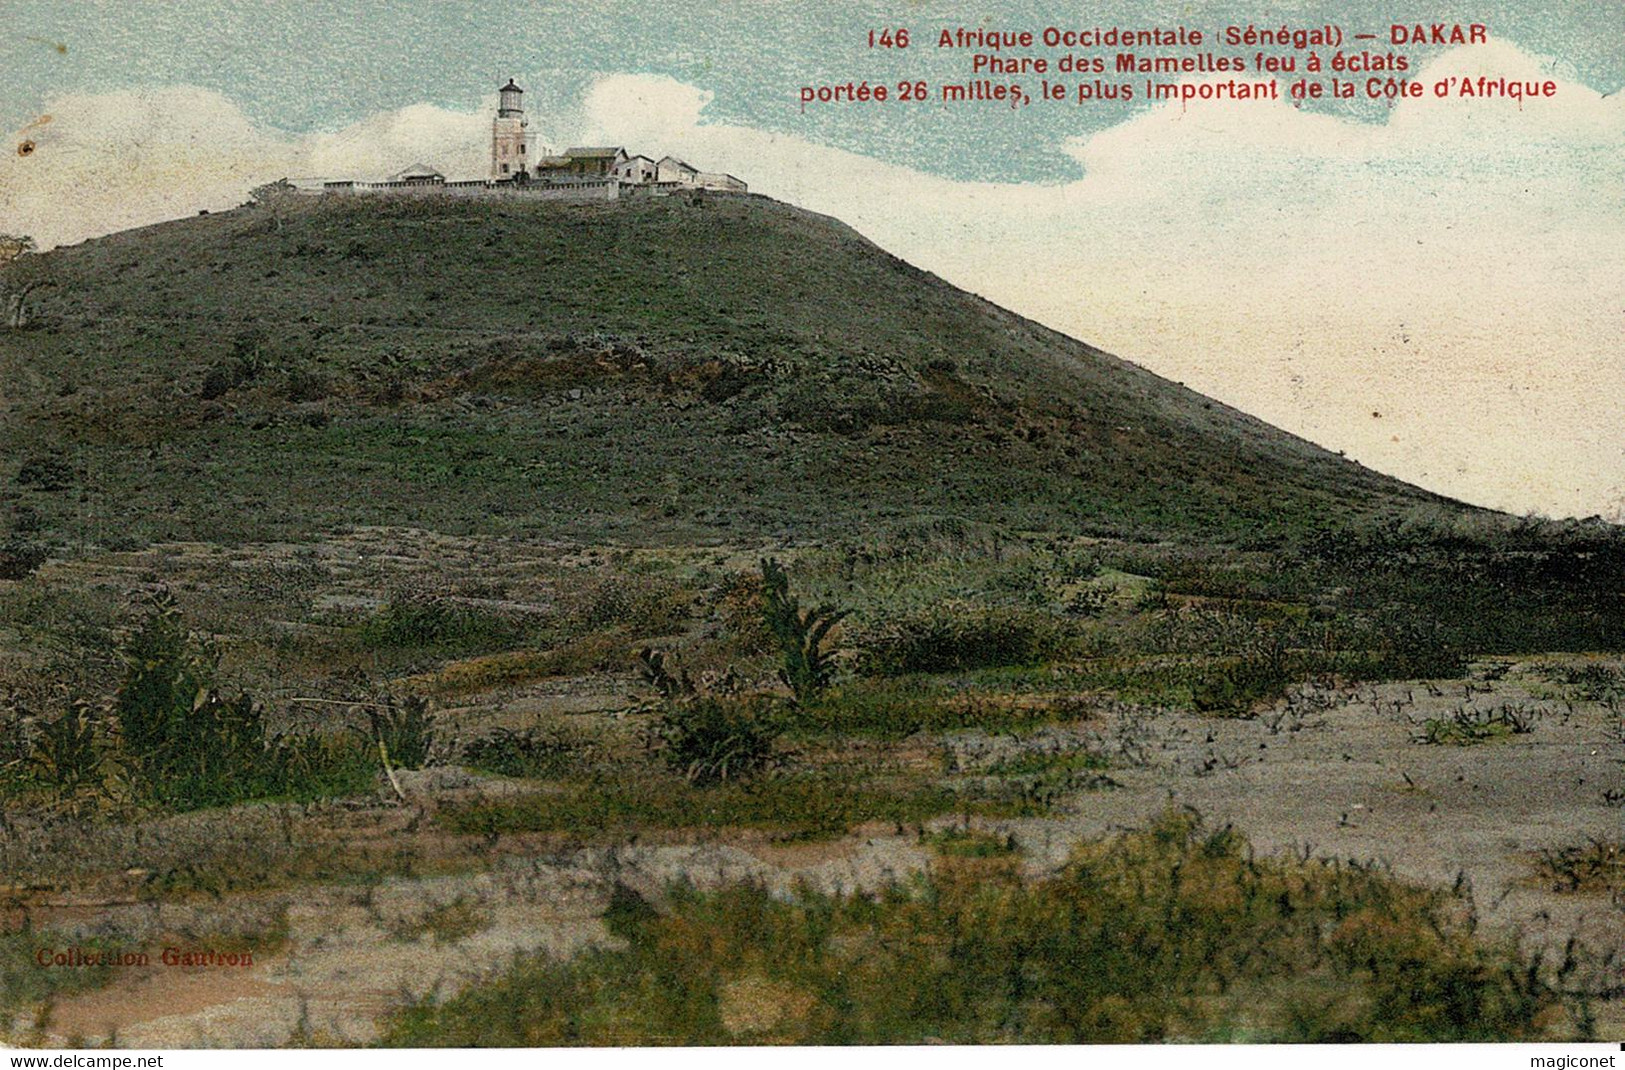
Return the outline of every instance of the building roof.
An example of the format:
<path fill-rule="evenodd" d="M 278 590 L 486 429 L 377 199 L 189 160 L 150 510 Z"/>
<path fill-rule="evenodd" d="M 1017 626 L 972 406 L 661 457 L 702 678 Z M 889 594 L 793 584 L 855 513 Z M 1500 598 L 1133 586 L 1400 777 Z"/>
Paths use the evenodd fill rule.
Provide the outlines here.
<path fill-rule="evenodd" d="M 505 86 L 503 86 L 499 92 L 516 92 L 523 93 L 523 90 L 510 78 Z"/>
<path fill-rule="evenodd" d="M 565 155 L 571 158 L 612 158 L 624 154 L 625 150 L 621 147 L 571 147 L 566 150 Z"/>
<path fill-rule="evenodd" d="M 659 161 L 660 164 L 665 164 L 669 162 L 689 171 L 698 173 L 698 169 L 684 161 L 668 154 Z"/>
<path fill-rule="evenodd" d="M 420 162 L 413 165 L 391 176 L 389 181 L 402 181 L 415 178 L 444 178 L 443 174 L 436 169 Z"/>

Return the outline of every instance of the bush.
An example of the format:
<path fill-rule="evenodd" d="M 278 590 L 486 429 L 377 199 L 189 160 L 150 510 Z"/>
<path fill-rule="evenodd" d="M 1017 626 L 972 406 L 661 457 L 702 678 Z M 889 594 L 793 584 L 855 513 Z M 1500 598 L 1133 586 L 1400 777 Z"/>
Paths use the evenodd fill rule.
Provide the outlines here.
<path fill-rule="evenodd" d="M 228 700 L 210 689 L 184 711 L 182 731 L 159 741 L 158 746 L 138 757 L 132 765 L 132 785 L 138 795 L 173 808 L 185 810 L 227 804 L 241 799 L 280 794 L 276 789 L 281 764 L 267 746 L 262 709 L 247 693 Z"/>
<path fill-rule="evenodd" d="M 0 703 L 0 798 L 8 797 L 22 789 L 28 776 L 30 763 L 31 745 L 27 732 L 27 713 L 9 698 Z"/>
<path fill-rule="evenodd" d="M 1383 676 L 1400 679 L 1455 679 L 1466 675 L 1468 662 L 1461 650 L 1449 640 L 1442 627 L 1416 613 L 1387 614 L 1379 623 L 1381 638 L 1378 646 Z"/>
<path fill-rule="evenodd" d="M 1022 732 L 1042 724 L 1069 718 L 1060 707 L 1014 701 L 1014 696 L 963 690 L 920 676 L 881 679 L 861 678 L 848 681 L 810 705 L 791 712 L 791 729 L 799 738 L 854 736 L 883 739 L 903 739 L 920 732 L 938 733 L 976 727 L 990 732 Z"/>
<path fill-rule="evenodd" d="M 400 702 L 392 700 L 367 708 L 372 741 L 382 744 L 389 761 L 397 767 L 410 770 L 423 768 L 429 761 L 436 734 L 436 718 L 429 710 L 427 700 L 419 696 L 411 696 Z"/>
<path fill-rule="evenodd" d="M 434 647 L 455 649 L 498 648 L 520 641 L 523 636 L 523 628 L 518 621 L 475 607 L 463 605 L 446 598 L 430 594 L 412 593 L 396 597 L 361 625 L 360 634 L 363 643 L 369 647 L 388 649 Z"/>
<path fill-rule="evenodd" d="M 1423 744 L 1464 746 L 1495 739 L 1532 732 L 1544 713 L 1539 707 L 1527 707 L 1520 704 L 1505 703 L 1494 709 L 1458 706 L 1449 715 L 1424 720 L 1412 740 Z"/>
<path fill-rule="evenodd" d="M 179 608 L 166 590 L 153 595 L 145 618 L 124 644 L 125 677 L 113 703 L 122 749 L 133 771 L 150 782 L 160 781 L 184 763 L 191 742 L 192 712 L 209 692 L 218 656 L 207 645 L 194 645 L 181 619 Z"/>
<path fill-rule="evenodd" d="M 455 834 L 491 836 L 532 833 L 563 834 L 575 840 L 624 844 L 654 830 L 758 829 L 783 842 L 845 835 L 858 825 L 877 822 L 912 825 L 965 807 L 965 798 L 941 786 L 895 777 L 868 777 L 827 769 L 784 771 L 778 776 L 718 782 L 700 790 L 678 776 L 647 768 L 629 776 L 624 769 L 596 769 L 587 779 L 563 781 L 544 791 L 449 803 L 439 812 L 438 824 Z"/>
<path fill-rule="evenodd" d="M 766 594 L 760 575 L 751 573 L 739 573 L 731 576 L 724 582 L 717 596 L 717 613 L 724 641 L 731 650 L 744 655 L 766 654 L 777 649 L 777 640 L 767 625 Z"/>
<path fill-rule="evenodd" d="M 0 930 L 0 1021 L 14 1022 L 14 1012 L 25 1009 L 49 1007 L 53 1001 L 106 986 L 113 980 L 117 969 L 108 961 L 126 949 L 106 935 L 78 934 L 73 945 L 85 953 L 87 964 L 66 969 L 41 968 L 34 957 L 41 946 L 49 946 L 62 936 L 58 930 L 35 929 L 24 911 L 21 928 Z M 9 1032 L 5 1040 L 9 1044 L 18 1043 Z"/>
<path fill-rule="evenodd" d="M 223 365 L 216 365 L 206 372 L 200 385 L 199 395 L 202 400 L 208 401 L 217 400 L 236 388 L 240 383 L 239 376 L 235 368 Z"/>
<path fill-rule="evenodd" d="M 664 762 L 692 783 L 702 785 L 750 778 L 775 763 L 776 744 L 784 728 L 769 700 L 702 696 L 667 703 L 652 731 Z"/>
<path fill-rule="evenodd" d="M 1191 687 L 1192 703 L 1197 711 L 1213 713 L 1247 714 L 1256 704 L 1273 701 L 1281 697 L 1298 678 L 1283 660 L 1265 657 L 1243 657 L 1206 666 L 1201 669 Z"/>
<path fill-rule="evenodd" d="M 978 607 L 952 602 L 870 628 L 860 637 L 859 671 L 869 675 L 884 676 L 957 671 L 969 669 L 1035 665 L 1059 652 L 1066 633 L 1062 623 L 1047 614 L 1030 610 Z"/>
<path fill-rule="evenodd" d="M 1061 610 L 1067 617 L 1082 619 L 1099 617 L 1111 603 L 1113 592 L 1108 588 L 1085 586 L 1078 589 L 1066 596 L 1062 603 Z"/>
<path fill-rule="evenodd" d="M 294 403 L 321 401 L 333 392 L 333 384 L 330 376 L 322 370 L 306 366 L 295 366 L 285 371 L 283 387 L 286 398 Z"/>
<path fill-rule="evenodd" d="M 576 627 L 581 630 L 594 630 L 615 627 L 639 637 L 650 637 L 674 634 L 682 630 L 689 616 L 692 594 L 673 581 L 647 575 L 632 577 L 618 575 L 606 570 L 577 594 L 570 614 Z"/>
<path fill-rule="evenodd" d="M 1625 844 L 1593 838 L 1584 845 L 1540 850 L 1535 872 L 1541 881 L 1558 893 L 1610 893 L 1619 904 L 1625 896 Z"/>
<path fill-rule="evenodd" d="M 49 557 L 46 547 L 38 543 L 13 536 L 0 546 L 0 580 L 21 580 L 35 574 Z"/>
<path fill-rule="evenodd" d="M 264 752 L 264 776 L 240 776 L 235 791 L 217 796 L 218 805 L 257 799 L 286 799 L 298 801 L 338 798 L 366 794 L 374 789 L 380 769 L 377 751 L 367 746 L 352 733 L 279 736 L 270 741 Z"/>
<path fill-rule="evenodd" d="M 165 591 L 154 596 L 149 612 L 124 647 L 126 674 L 113 705 L 119 728 L 119 755 L 135 797 L 182 811 L 261 798 L 313 798 L 356 793 L 370 786 L 378 761 L 356 737 L 267 737 L 263 709 L 247 692 L 225 699 L 213 685 L 218 656 L 208 645 L 193 641 L 172 598 Z"/>
<path fill-rule="evenodd" d="M 55 457 L 35 457 L 27 460 L 20 466 L 16 479 L 19 486 L 30 487 L 43 492 L 58 492 L 71 488 L 76 482 L 75 472 L 67 462 Z"/>
<path fill-rule="evenodd" d="M 483 737 L 471 741 L 463 747 L 463 761 L 472 768 L 515 778 L 547 777 L 562 773 L 581 763 L 584 749 L 583 742 L 559 731 L 547 732 L 535 726 L 519 731 L 500 727 Z"/>
<path fill-rule="evenodd" d="M 1625 695 L 1625 671 L 1618 667 L 1596 662 L 1589 662 L 1577 666 L 1555 665 L 1541 666 L 1546 676 L 1566 686 L 1576 698 L 1586 701 L 1602 702 L 1614 697 Z"/>
<path fill-rule="evenodd" d="M 26 504 L 21 504 L 13 507 L 12 526 L 14 534 L 20 536 L 38 533 L 42 526 L 42 519 L 36 509 Z"/>

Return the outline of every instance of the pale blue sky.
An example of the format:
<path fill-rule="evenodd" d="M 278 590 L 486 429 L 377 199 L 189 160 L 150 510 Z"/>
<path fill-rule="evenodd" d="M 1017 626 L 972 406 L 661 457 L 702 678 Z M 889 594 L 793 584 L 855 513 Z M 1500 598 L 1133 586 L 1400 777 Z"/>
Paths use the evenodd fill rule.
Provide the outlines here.
<path fill-rule="evenodd" d="M 939 82 L 966 77 L 966 58 L 927 47 L 921 31 L 953 25 L 1023 28 L 1184 24 L 1214 32 L 1231 23 L 1315 25 L 1335 20 L 1351 31 L 1384 32 L 1389 21 L 1483 21 L 1496 37 L 1559 60 L 1571 78 L 1608 93 L 1625 84 L 1625 2 L 1533 4 L 1511 0 L 1430 3 L 1423 13 L 1402 2 L 1239 4 L 1107 1 L 1088 5 L 1041 0 L 966 5 L 900 0 L 893 4 L 837 3 L 558 0 L 448 3 L 419 0 L 270 1 L 8 0 L 0 52 L 0 123 L 16 130 L 59 94 L 189 84 L 220 91 L 257 122 L 293 133 L 336 129 L 375 113 L 421 102 L 471 111 L 509 74 L 525 79 L 534 111 L 572 106 L 596 74 L 621 72 L 665 75 L 716 94 L 705 118 L 799 136 L 959 180 L 1058 181 L 1077 176 L 1078 164 L 1060 153 L 1034 150 L 1123 121 L 1121 108 L 1032 108 L 1014 115 L 987 108 L 923 115 L 906 107 L 799 110 L 794 90 L 806 81 L 911 75 Z M 913 27 L 917 41 L 906 58 L 865 49 L 865 30 L 900 22 Z M 1383 105 L 1361 102 L 1365 118 L 1381 119 Z M 1423 62 L 1438 49 L 1413 49 L 1413 59 Z"/>

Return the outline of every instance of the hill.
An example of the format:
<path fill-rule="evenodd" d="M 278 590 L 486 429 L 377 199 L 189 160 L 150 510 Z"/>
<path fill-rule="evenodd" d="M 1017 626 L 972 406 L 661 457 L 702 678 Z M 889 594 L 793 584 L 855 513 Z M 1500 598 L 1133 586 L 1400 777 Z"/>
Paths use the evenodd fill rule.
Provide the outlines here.
<path fill-rule="evenodd" d="M 113 546 L 121 540 L 295 538 L 342 523 L 647 542 L 874 532 L 929 516 L 1011 529 L 1248 542 L 1408 511 L 1424 504 L 1466 508 L 1379 474 L 962 291 L 887 254 L 842 224 L 759 197 L 582 205 L 443 199 L 323 199 L 180 220 L 59 249 L 12 266 L 42 279 L 32 328 L 0 333 L 4 471 L 46 528 Z"/>

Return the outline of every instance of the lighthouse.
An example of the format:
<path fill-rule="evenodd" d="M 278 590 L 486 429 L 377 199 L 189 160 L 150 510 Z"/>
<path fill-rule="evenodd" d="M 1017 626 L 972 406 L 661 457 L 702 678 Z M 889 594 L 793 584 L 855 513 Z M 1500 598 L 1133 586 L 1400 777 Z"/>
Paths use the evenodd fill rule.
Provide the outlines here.
<path fill-rule="evenodd" d="M 531 165 L 527 134 L 528 121 L 524 117 L 522 101 L 523 91 L 511 78 L 499 91 L 499 106 L 493 122 L 490 177 L 494 181 L 526 181 L 530 177 Z"/>

